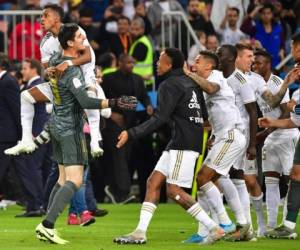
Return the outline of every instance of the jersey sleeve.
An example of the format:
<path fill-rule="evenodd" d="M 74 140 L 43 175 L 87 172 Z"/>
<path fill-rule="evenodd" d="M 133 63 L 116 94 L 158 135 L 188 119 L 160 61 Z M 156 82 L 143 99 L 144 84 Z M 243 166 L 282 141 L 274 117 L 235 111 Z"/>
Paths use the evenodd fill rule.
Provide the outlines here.
<path fill-rule="evenodd" d="M 256 98 L 255 93 L 251 85 L 247 82 L 245 83 L 240 85 L 240 95 L 243 102 L 245 104 L 251 103 L 256 101 Z"/>
<path fill-rule="evenodd" d="M 255 77 L 254 80 L 256 83 L 254 84 L 257 84 L 257 91 L 258 95 L 262 96 L 264 92 L 268 89 L 267 85 L 264 79 L 260 77 Z"/>
<path fill-rule="evenodd" d="M 45 48 L 47 47 L 47 41 L 43 43 L 40 48 L 41 56 L 41 61 L 42 63 L 46 63 L 49 62 L 49 61 L 52 55 L 50 50 L 49 52 L 49 49 Z"/>

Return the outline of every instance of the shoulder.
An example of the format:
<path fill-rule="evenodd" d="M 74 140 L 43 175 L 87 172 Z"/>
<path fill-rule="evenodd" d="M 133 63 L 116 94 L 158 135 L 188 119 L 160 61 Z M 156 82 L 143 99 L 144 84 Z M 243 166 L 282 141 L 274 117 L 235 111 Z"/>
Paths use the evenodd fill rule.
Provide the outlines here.
<path fill-rule="evenodd" d="M 247 83 L 247 81 L 245 75 L 241 74 L 241 73 L 237 71 L 233 73 L 228 79 L 230 80 L 234 80 L 238 82 L 243 85 Z"/>
<path fill-rule="evenodd" d="M 46 43 L 50 41 L 50 40 L 53 36 L 54 35 L 50 32 L 47 32 L 46 34 L 42 39 L 40 43 L 40 47 L 42 48 Z"/>
<path fill-rule="evenodd" d="M 270 81 L 271 81 L 277 86 L 281 85 L 283 81 L 281 78 L 275 75 L 271 75 L 269 82 Z"/>

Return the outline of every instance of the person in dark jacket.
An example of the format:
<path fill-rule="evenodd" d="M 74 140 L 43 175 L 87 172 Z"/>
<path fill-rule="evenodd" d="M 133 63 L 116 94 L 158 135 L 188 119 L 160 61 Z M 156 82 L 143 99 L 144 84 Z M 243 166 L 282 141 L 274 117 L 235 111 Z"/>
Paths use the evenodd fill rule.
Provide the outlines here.
<path fill-rule="evenodd" d="M 0 53 L 0 115 L 0 163 L 1 161 L 0 170 L 0 184 L 7 172 L 9 166 L 18 164 L 17 160 L 12 158 L 4 154 L 4 150 L 14 145 L 20 139 L 21 135 L 20 106 L 20 91 L 19 86 L 16 79 L 10 75 L 7 71 L 9 67 L 9 58 L 4 53 Z"/>
<path fill-rule="evenodd" d="M 169 123 L 172 131 L 172 137 L 151 175 L 148 180 L 145 200 L 142 205 L 138 227 L 132 233 L 115 238 L 115 243 L 140 244 L 146 243 L 146 232 L 156 208 L 160 197 L 160 190 L 165 181 L 167 184 L 167 195 L 186 210 L 190 215 L 203 224 L 209 229 L 210 233 L 207 241 L 212 242 L 223 237 L 224 232 L 205 212 L 200 206 L 183 188 L 191 188 L 193 180 L 195 162 L 202 149 L 203 125 L 203 119 L 207 119 L 207 111 L 204 102 L 203 93 L 194 81 L 185 76 L 183 71 L 184 59 L 184 55 L 180 50 L 173 48 L 167 48 L 161 53 L 160 58 L 157 64 L 157 73 L 164 78 L 158 90 L 158 102 L 157 111 L 150 119 L 138 126 L 122 132 L 118 138 L 117 148 L 121 148 L 128 140 L 141 137 L 160 127 L 165 123 Z"/>
<path fill-rule="evenodd" d="M 136 123 L 136 112 L 130 111 L 123 111 L 119 109 L 112 109 L 111 117 L 107 121 L 106 127 L 103 131 L 104 152 L 105 164 L 108 168 L 110 180 L 108 182 L 109 186 L 105 187 L 105 191 L 113 203 L 119 203 L 127 200 L 130 190 L 131 183 L 130 182 L 130 174 L 128 164 L 131 148 L 131 144 L 118 150 L 115 146 L 118 136 L 122 130 L 132 128 Z M 149 97 L 147 94 L 142 77 L 133 73 L 133 69 L 135 61 L 131 55 L 121 54 L 119 58 L 119 69 L 115 72 L 105 75 L 103 79 L 102 87 L 106 97 L 109 98 L 113 96 L 120 96 L 129 94 L 136 97 L 143 104 L 150 116 L 153 112 Z"/>

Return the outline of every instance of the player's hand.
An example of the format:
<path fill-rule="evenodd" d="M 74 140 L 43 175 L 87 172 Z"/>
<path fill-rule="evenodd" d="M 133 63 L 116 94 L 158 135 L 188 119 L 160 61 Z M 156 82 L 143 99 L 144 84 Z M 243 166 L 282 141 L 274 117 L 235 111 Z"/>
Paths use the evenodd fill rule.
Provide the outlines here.
<path fill-rule="evenodd" d="M 47 67 L 49 68 L 45 69 L 44 73 L 46 77 L 47 76 L 50 78 L 55 78 L 55 74 L 56 72 L 55 67 L 51 66 L 53 67 Z"/>
<path fill-rule="evenodd" d="M 289 85 L 293 83 L 299 79 L 300 79 L 300 66 L 298 66 L 296 67 L 289 71 L 289 72 L 286 76 L 284 80 L 284 84 Z"/>
<path fill-rule="evenodd" d="M 293 110 L 295 105 L 297 105 L 296 100 L 295 102 L 292 98 L 288 103 L 287 101 L 287 108 L 289 112 L 293 112 L 295 110 Z"/>
<path fill-rule="evenodd" d="M 152 116 L 154 112 L 154 110 L 152 106 L 153 105 L 149 105 L 146 107 L 146 111 L 149 116 Z"/>
<path fill-rule="evenodd" d="M 188 76 L 191 72 L 188 66 L 187 62 L 185 62 L 183 68 L 184 73 Z"/>
<path fill-rule="evenodd" d="M 213 135 L 212 137 L 208 139 L 206 145 L 208 149 L 208 150 L 212 150 L 211 149 L 215 140 L 215 138 Z"/>
<path fill-rule="evenodd" d="M 256 147 L 254 146 L 249 146 L 247 149 L 246 156 L 248 160 L 254 160 L 256 157 Z"/>
<path fill-rule="evenodd" d="M 264 118 L 260 118 L 259 117 L 258 122 L 259 127 L 263 128 L 267 128 L 272 127 L 272 121 L 274 120 L 268 117 L 262 117 Z"/>
<path fill-rule="evenodd" d="M 69 66 L 68 62 L 66 61 L 65 61 L 61 63 L 55 67 L 57 73 L 61 73 L 60 74 L 64 72 Z"/>
<path fill-rule="evenodd" d="M 137 98 L 133 96 L 121 96 L 120 98 L 114 99 L 109 99 L 108 103 L 109 105 L 109 107 L 117 107 L 121 109 L 128 110 L 135 110 L 138 103 Z"/>
<path fill-rule="evenodd" d="M 122 131 L 118 137 L 118 142 L 116 146 L 117 148 L 121 148 L 128 140 L 128 133 L 125 129 L 124 131 Z"/>

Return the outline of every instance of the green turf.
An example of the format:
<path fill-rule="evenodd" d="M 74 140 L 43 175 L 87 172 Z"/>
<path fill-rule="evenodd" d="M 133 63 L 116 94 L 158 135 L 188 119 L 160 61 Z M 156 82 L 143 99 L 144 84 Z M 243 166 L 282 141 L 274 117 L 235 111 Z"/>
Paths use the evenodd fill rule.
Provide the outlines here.
<path fill-rule="evenodd" d="M 61 215 L 59 220 L 56 226 L 64 239 L 68 239 L 71 243 L 64 246 L 41 242 L 35 238 L 34 228 L 40 222 L 41 218 L 13 218 L 16 214 L 22 212 L 21 208 L 17 206 L 10 207 L 5 211 L 0 211 L 0 250 L 29 249 L 39 250 L 40 249 L 59 249 L 88 250 L 143 249 L 147 250 L 152 249 L 177 250 L 184 249 L 222 249 L 226 250 L 233 249 L 245 249 L 266 250 L 270 249 L 287 250 L 300 249 L 300 240 L 273 240 L 261 239 L 257 242 L 230 243 L 221 241 L 212 246 L 203 246 L 182 244 L 181 241 L 185 239 L 196 230 L 197 226 L 193 219 L 188 216 L 181 208 L 174 204 L 162 205 L 159 206 L 148 231 L 148 241 L 146 245 L 140 246 L 117 245 L 112 242 L 113 237 L 132 231 L 136 225 L 139 214 L 140 205 L 134 204 L 128 205 L 104 205 L 103 207 L 109 210 L 109 214 L 106 217 L 98 218 L 96 223 L 88 227 L 70 226 L 66 226 L 66 214 Z M 300 226 L 298 226 L 297 232 L 300 233 Z"/>

